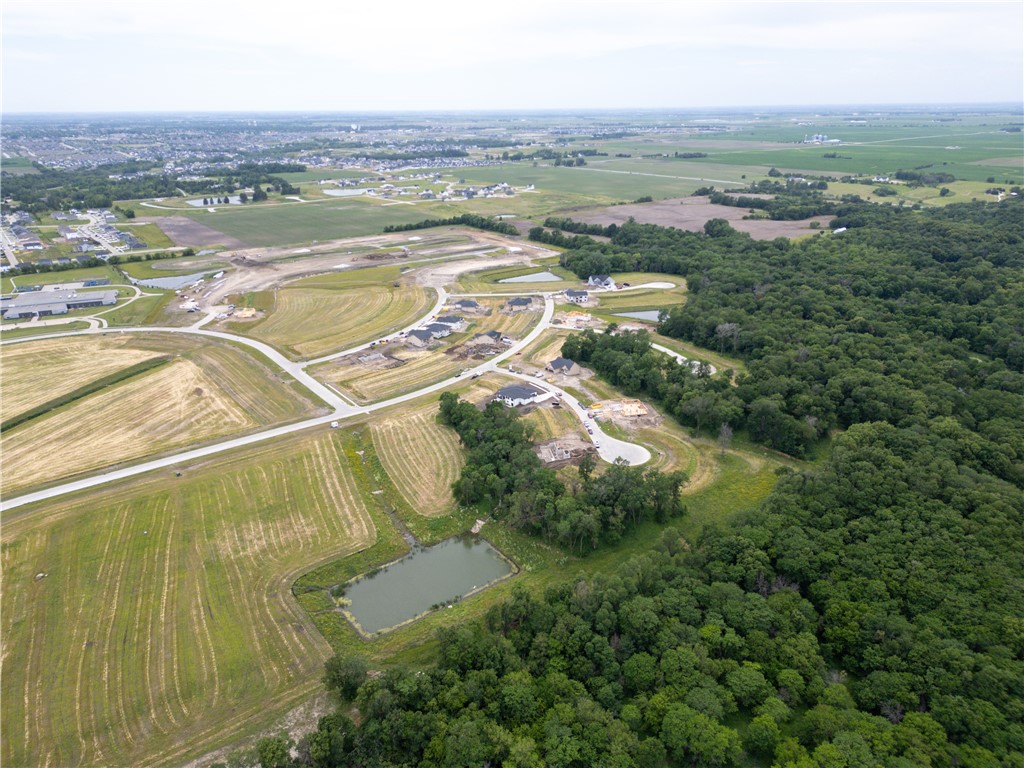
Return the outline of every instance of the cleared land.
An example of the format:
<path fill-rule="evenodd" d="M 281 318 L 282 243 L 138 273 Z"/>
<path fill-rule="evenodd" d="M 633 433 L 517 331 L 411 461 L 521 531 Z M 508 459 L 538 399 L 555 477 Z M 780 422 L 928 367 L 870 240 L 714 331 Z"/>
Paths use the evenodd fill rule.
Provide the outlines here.
<path fill-rule="evenodd" d="M 93 336 L 28 342 L 3 348 L 4 417 L 15 415 L 138 362 L 167 353 L 180 355 L 173 362 L 109 387 L 25 423 L 4 434 L 4 468 L 1 488 L 5 494 L 103 467 L 261 427 L 297 419 L 317 410 L 309 398 L 287 385 L 267 367 L 235 347 L 217 343 L 195 347 L 196 342 L 188 338 Z M 42 375 L 60 383 L 54 388 L 38 388 Z M 14 406 L 7 402 L 10 389 Z"/>
<path fill-rule="evenodd" d="M 173 215 L 136 219 L 141 222 L 152 223 L 157 225 L 167 237 L 177 245 L 202 248 L 214 246 L 222 246 L 226 248 L 244 248 L 249 247 L 248 243 L 238 238 L 215 229 L 190 217 Z M 153 209 L 139 208 L 140 212 Z"/>
<path fill-rule="evenodd" d="M 435 402 L 424 407 L 373 422 L 370 429 L 376 451 L 390 479 L 410 507 L 419 514 L 432 517 L 451 511 L 454 502 L 450 485 L 457 479 L 464 461 L 463 452 L 457 435 L 454 430 L 441 426 L 436 420 L 439 408 Z"/>
<path fill-rule="evenodd" d="M 813 234 L 810 223 L 817 220 L 821 228 L 827 228 L 828 216 L 795 221 L 743 220 L 750 213 L 749 209 L 711 204 L 706 197 L 671 199 L 647 203 L 623 205 L 575 213 L 571 217 L 587 223 L 605 225 L 616 224 L 621 225 L 631 217 L 640 223 L 674 227 L 689 231 L 701 231 L 708 220 L 715 218 L 726 219 L 736 231 L 749 233 L 752 238 L 760 240 L 771 240 L 777 237 L 797 237 Z"/>
<path fill-rule="evenodd" d="M 325 559 L 351 554 L 371 544 L 377 536 L 352 463 L 337 432 L 281 441 L 207 464 L 179 479 L 167 474 L 42 507 L 5 521 L 1 538 L 4 579 L 2 622 L 4 689 L 2 759 L 4 765 L 181 765 L 189 754 L 305 699 L 318 685 L 328 647 L 289 592 L 292 581 L 301 570 Z"/>
<path fill-rule="evenodd" d="M 430 295 L 422 288 L 410 285 L 396 287 L 378 284 L 354 285 L 342 282 L 337 289 L 324 282 L 299 281 L 277 291 L 275 307 L 267 317 L 246 329 L 246 333 L 276 346 L 296 359 L 314 358 L 371 340 L 407 325 L 423 315 L 430 306 Z"/>

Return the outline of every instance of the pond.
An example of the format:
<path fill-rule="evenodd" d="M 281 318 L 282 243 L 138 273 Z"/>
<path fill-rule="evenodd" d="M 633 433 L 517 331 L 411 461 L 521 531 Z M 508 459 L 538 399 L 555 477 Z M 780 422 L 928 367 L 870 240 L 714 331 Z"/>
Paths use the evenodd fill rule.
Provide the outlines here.
<path fill-rule="evenodd" d="M 502 279 L 497 282 L 502 283 L 523 283 L 546 282 L 560 282 L 564 279 L 549 271 L 544 271 L 515 277 Z"/>
<path fill-rule="evenodd" d="M 366 189 L 356 188 L 358 189 L 326 189 L 320 190 L 326 195 L 336 197 L 351 197 L 364 195 L 366 193 Z"/>
<path fill-rule="evenodd" d="M 208 198 L 205 204 L 203 199 L 195 199 L 186 201 L 188 205 L 195 207 L 208 207 L 215 206 L 219 204 L 221 205 L 224 203 L 213 203 L 209 202 L 210 198 Z M 242 205 L 241 200 L 239 195 L 228 195 L 229 205 Z M 224 196 L 216 196 L 220 198 Z"/>
<path fill-rule="evenodd" d="M 644 310 L 642 311 L 635 311 L 631 312 L 615 313 L 615 317 L 622 317 L 634 319 L 651 322 L 658 322 L 659 318 L 660 310 Z"/>
<path fill-rule="evenodd" d="M 129 278 L 132 284 L 139 286 L 161 289 L 177 290 L 185 287 L 202 280 L 207 273 L 202 272 L 185 275 L 173 276 L 144 279 L 139 279 Z"/>
<path fill-rule="evenodd" d="M 346 609 L 363 632 L 369 634 L 396 627 L 425 613 L 440 604 L 448 605 L 454 599 L 463 597 L 480 590 L 513 573 L 515 567 L 488 543 L 479 537 L 469 536 L 445 540 L 431 547 L 417 547 L 405 558 L 384 567 L 374 574 L 362 577 L 347 585 L 344 595 L 350 603 Z"/>

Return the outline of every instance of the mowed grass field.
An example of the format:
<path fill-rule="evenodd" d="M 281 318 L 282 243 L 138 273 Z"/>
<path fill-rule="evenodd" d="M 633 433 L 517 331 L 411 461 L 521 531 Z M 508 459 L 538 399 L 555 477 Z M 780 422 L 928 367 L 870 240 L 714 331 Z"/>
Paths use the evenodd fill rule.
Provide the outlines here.
<path fill-rule="evenodd" d="M 484 359 L 468 358 L 448 353 L 453 347 L 462 344 L 476 334 L 496 330 L 515 339 L 523 338 L 540 318 L 540 312 L 521 312 L 510 315 L 500 313 L 497 308 L 503 305 L 504 300 L 480 300 L 480 305 L 493 307 L 491 314 L 483 317 L 466 316 L 466 320 L 471 322 L 464 331 L 452 335 L 435 343 L 436 347 L 419 349 L 400 344 L 391 344 L 381 349 L 403 363 L 391 368 L 381 368 L 357 364 L 341 365 L 331 361 L 311 371 L 320 379 L 340 387 L 360 403 L 374 402 L 409 392 L 454 375 L 458 372 L 482 363 Z"/>
<path fill-rule="evenodd" d="M 377 454 L 389 478 L 409 506 L 420 515 L 434 517 L 451 511 L 454 503 L 451 486 L 458 477 L 464 462 L 464 455 L 456 432 L 439 424 L 436 419 L 440 408 L 435 401 L 424 406 L 380 419 L 371 424 L 370 431 Z"/>
<path fill-rule="evenodd" d="M 400 275 L 395 267 L 390 277 L 376 278 L 379 282 L 371 282 L 372 276 L 347 277 L 370 271 L 376 273 L 380 270 L 361 270 L 334 276 L 316 277 L 298 281 L 276 290 L 273 310 L 263 319 L 254 325 L 238 326 L 236 330 L 274 345 L 296 360 L 314 358 L 366 342 L 406 326 L 425 314 L 431 305 L 431 295 L 422 287 L 411 285 L 393 285 Z"/>
<path fill-rule="evenodd" d="M 79 497 L 33 506 L 5 519 L 0 540 L 4 578 L 2 610 L 3 737 L 0 758 L 5 766 L 53 766 L 178 765 L 304 700 L 317 688 L 328 646 L 289 592 L 297 573 L 325 559 L 348 555 L 373 544 L 377 532 L 356 474 L 361 471 L 345 453 L 341 432 L 327 432 L 278 441 L 187 469 L 182 479 L 168 472 Z"/>
<path fill-rule="evenodd" d="M 177 355 L 166 364 L 117 383 L 5 431 L 1 492 L 5 494 L 170 450 L 292 420 L 313 413 L 318 408 L 310 399 L 288 386 L 267 367 L 244 352 L 228 345 L 161 336 L 117 336 L 72 337 L 19 343 L 3 349 L 4 418 L 14 417 L 32 408 L 141 361 L 161 355 Z M 53 388 L 40 388 L 39 381 L 55 381 Z"/>

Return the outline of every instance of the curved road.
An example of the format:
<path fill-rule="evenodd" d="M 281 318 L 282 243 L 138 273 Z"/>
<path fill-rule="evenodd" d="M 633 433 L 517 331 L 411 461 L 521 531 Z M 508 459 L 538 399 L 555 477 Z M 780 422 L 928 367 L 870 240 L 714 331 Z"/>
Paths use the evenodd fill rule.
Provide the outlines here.
<path fill-rule="evenodd" d="M 62 337 L 118 333 L 173 333 L 206 336 L 244 345 L 254 349 L 333 408 L 332 413 L 179 453 L 4 500 L 0 504 L 0 512 L 27 504 L 48 499 L 155 470 L 182 464 L 197 459 L 332 422 L 394 406 L 443 389 L 468 377 L 498 370 L 498 364 L 512 357 L 530 344 L 550 326 L 554 311 L 553 294 L 547 292 L 543 295 L 545 306 L 541 319 L 526 336 L 506 351 L 475 367 L 449 378 L 407 394 L 364 406 L 357 406 L 307 373 L 306 367 L 368 348 L 370 343 L 317 359 L 303 362 L 291 361 L 271 346 L 256 340 L 224 332 L 204 330 L 200 326 L 209 321 L 209 316 L 189 327 L 136 327 L 112 330 L 100 328 L 27 337 L 3 342 L 8 344 Z M 525 375 L 502 371 L 500 372 L 528 380 L 538 388 L 558 393 L 563 402 L 568 403 L 584 425 L 594 430 L 592 438 L 602 459 L 611 462 L 621 459 L 632 465 L 644 464 L 652 456 L 646 448 L 613 438 L 604 433 L 595 421 L 588 424 L 585 411 L 578 400 L 560 388 Z M 428 315 L 403 330 L 415 328 L 438 313 L 448 297 L 447 292 L 439 287 L 438 300 Z M 400 331 L 386 338 L 397 337 Z"/>

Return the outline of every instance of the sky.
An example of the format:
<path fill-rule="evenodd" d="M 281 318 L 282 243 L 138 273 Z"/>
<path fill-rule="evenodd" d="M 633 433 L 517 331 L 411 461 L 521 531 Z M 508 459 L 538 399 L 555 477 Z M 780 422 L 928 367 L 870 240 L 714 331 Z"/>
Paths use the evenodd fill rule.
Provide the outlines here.
<path fill-rule="evenodd" d="M 39 112 L 266 111 L 373 111 L 678 108 L 839 105 L 1019 103 L 1024 99 L 1024 0 L 1005 2 L 769 2 L 614 0 L 387 0 L 294 0 L 175 0 L 161 3 L 120 0 L 4 0 L 0 10 L 2 29 L 0 110 L 4 113 Z"/>

